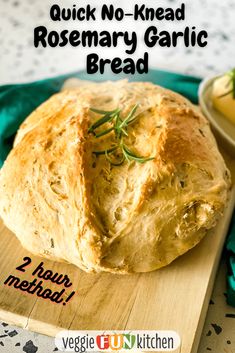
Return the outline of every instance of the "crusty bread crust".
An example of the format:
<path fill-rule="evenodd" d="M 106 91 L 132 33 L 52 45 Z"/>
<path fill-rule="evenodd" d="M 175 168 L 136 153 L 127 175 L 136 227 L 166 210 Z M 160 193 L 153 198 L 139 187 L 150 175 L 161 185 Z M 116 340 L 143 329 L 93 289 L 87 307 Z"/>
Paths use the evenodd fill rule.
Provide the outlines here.
<path fill-rule="evenodd" d="M 189 101 L 177 94 L 150 83 L 129 83 L 125 81 L 100 83 L 92 83 L 54 95 L 31 114 L 21 126 L 16 137 L 14 146 L 0 172 L 0 214 L 8 228 L 14 232 L 26 249 L 38 255 L 69 262 L 88 272 L 107 271 L 117 273 L 142 272 L 151 271 L 166 265 L 198 243 L 210 228 L 215 225 L 226 204 L 230 185 L 230 175 L 218 150 L 207 121 L 202 115 Z M 137 154 L 144 156 L 152 156 L 156 158 L 143 164 L 126 162 L 120 166 L 112 166 L 104 156 L 95 156 L 92 151 L 107 148 L 114 140 L 114 135 L 110 134 L 98 139 L 88 132 L 89 125 L 100 117 L 90 111 L 90 107 L 108 110 L 120 107 L 124 117 L 137 102 L 139 106 L 138 110 L 139 118 L 129 127 L 126 142 Z"/>

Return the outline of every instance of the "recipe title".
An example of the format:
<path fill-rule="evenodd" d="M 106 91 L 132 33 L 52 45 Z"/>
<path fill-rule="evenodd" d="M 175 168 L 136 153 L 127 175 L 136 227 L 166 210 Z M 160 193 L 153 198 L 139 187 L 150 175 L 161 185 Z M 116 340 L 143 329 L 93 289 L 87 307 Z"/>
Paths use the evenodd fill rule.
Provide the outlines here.
<path fill-rule="evenodd" d="M 86 62 L 86 67 L 87 73 L 92 74 L 99 72 L 103 74 L 106 67 L 109 67 L 113 73 L 117 74 L 122 72 L 126 74 L 144 73 L 148 73 L 149 53 L 145 51 L 143 57 L 135 59 L 131 57 L 136 51 L 138 44 L 138 37 L 136 31 L 129 31 L 125 30 L 117 31 L 112 31 L 112 21 L 116 21 L 121 22 L 128 17 L 132 18 L 135 21 L 145 21 L 152 24 L 140 35 L 143 37 L 144 45 L 148 48 L 152 48 L 156 46 L 169 48 L 184 44 L 185 47 L 205 47 L 208 43 L 208 34 L 206 30 L 198 29 L 194 26 L 186 26 L 182 31 L 173 31 L 161 30 L 159 26 L 153 25 L 157 21 L 184 21 L 186 17 L 186 8 L 184 2 L 180 6 L 174 9 L 170 7 L 166 8 L 160 7 L 154 8 L 144 5 L 134 4 L 133 11 L 126 13 L 123 8 L 105 4 L 99 9 L 88 4 L 84 7 L 79 7 L 75 4 L 70 8 L 63 8 L 57 4 L 52 5 L 50 9 L 50 17 L 52 21 L 57 22 L 75 21 L 95 23 L 98 17 L 103 21 L 110 21 L 110 30 L 85 30 L 79 31 L 75 29 L 71 30 L 63 29 L 61 31 L 49 30 L 44 26 L 37 26 L 34 30 L 34 45 L 36 48 L 40 47 L 64 47 L 68 45 L 73 47 L 94 48 L 98 47 L 105 48 L 116 48 L 122 41 L 126 47 L 125 52 L 128 56 L 124 59 L 117 57 L 110 59 L 100 57 L 97 53 L 93 52 L 87 55 Z"/>

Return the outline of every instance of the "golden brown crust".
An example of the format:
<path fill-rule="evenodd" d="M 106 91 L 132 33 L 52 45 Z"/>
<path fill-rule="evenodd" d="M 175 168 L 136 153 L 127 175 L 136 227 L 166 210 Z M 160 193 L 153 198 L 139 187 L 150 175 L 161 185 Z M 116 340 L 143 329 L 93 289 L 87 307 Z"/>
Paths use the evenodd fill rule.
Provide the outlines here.
<path fill-rule="evenodd" d="M 198 243 L 208 230 L 215 225 L 226 204 L 230 182 L 229 173 L 218 150 L 207 121 L 194 106 L 181 96 L 150 83 L 129 83 L 125 81 L 87 84 L 79 88 L 57 94 L 43 104 L 25 120 L 18 132 L 13 149 L 9 155 L 0 173 L 0 213 L 5 223 L 17 236 L 25 247 L 36 254 L 59 260 L 68 261 L 87 271 L 106 271 L 123 273 L 150 271 L 166 265 Z M 138 155 L 155 156 L 154 160 L 142 164 L 126 162 L 118 167 L 112 167 L 104 156 L 96 157 L 91 151 L 102 149 L 110 145 L 115 137 L 111 134 L 98 139 L 88 133 L 88 126 L 98 118 L 97 114 L 90 112 L 89 107 L 109 110 L 120 107 L 124 117 L 136 103 L 140 104 L 137 112 L 141 115 L 131 127 L 126 142 Z"/>

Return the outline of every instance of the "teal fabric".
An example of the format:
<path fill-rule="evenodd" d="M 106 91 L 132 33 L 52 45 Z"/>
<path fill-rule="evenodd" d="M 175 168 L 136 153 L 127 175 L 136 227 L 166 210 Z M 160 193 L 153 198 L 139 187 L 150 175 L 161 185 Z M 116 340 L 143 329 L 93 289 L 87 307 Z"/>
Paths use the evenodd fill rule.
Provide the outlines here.
<path fill-rule="evenodd" d="M 228 254 L 227 260 L 228 262 L 228 273 L 227 284 L 228 282 L 227 289 L 227 303 L 232 306 L 235 307 L 235 212 L 234 212 L 230 228 L 226 246 Z"/>
<path fill-rule="evenodd" d="M 97 81 L 114 80 L 123 79 L 128 77 L 119 75 L 113 75 L 111 72 L 104 75 L 89 75 L 85 72 L 77 72 L 53 78 L 37 81 L 32 83 L 9 85 L 0 86 L 0 168 L 12 147 L 15 134 L 19 126 L 28 115 L 39 105 L 53 94 L 59 91 L 65 80 L 70 77 L 76 77 L 81 79 Z M 196 77 L 183 75 L 175 73 L 157 70 L 150 70 L 148 74 L 142 75 L 134 75 L 127 78 L 131 81 L 150 81 L 166 88 L 171 89 L 185 96 L 194 103 L 198 103 L 198 89 L 201 79 Z M 227 242 L 229 274 L 228 275 L 228 283 L 227 300 L 229 304 L 235 306 L 235 215 L 234 215 Z"/>

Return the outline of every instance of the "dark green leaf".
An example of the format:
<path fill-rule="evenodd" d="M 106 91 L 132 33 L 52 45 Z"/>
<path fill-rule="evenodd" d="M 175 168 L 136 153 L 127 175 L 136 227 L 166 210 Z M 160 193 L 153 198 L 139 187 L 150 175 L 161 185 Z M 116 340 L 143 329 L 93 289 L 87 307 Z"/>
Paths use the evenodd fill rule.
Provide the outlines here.
<path fill-rule="evenodd" d="M 94 124 L 92 124 L 88 130 L 88 132 L 92 132 L 97 128 L 102 125 L 113 120 L 115 117 L 120 111 L 120 109 L 116 109 L 112 111 L 107 111 L 109 112 L 102 111 L 92 108 L 89 109 L 92 111 L 106 112 L 105 113 L 105 115 L 101 118 L 97 120 Z"/>
<path fill-rule="evenodd" d="M 109 149 L 99 151 L 95 151 L 91 152 L 94 153 L 96 155 L 102 155 L 106 154 L 104 155 L 111 153 L 117 149 L 119 147 L 117 146 L 114 147 Z"/>
<path fill-rule="evenodd" d="M 101 133 L 96 134 L 95 132 L 95 137 L 98 138 L 107 134 L 114 130 L 114 127 L 112 127 L 108 129 L 100 132 Z"/>
<path fill-rule="evenodd" d="M 123 144 L 122 147 L 123 153 L 126 159 L 130 161 L 132 160 L 136 161 L 140 163 L 144 163 L 146 162 L 154 159 L 154 157 L 147 157 L 139 156 L 135 154 Z"/>
<path fill-rule="evenodd" d="M 89 132 L 91 132 L 100 126 L 112 120 L 114 117 L 111 113 L 107 113 L 107 114 L 102 117 L 102 118 L 98 120 L 93 124 L 90 127 L 88 131 Z"/>

